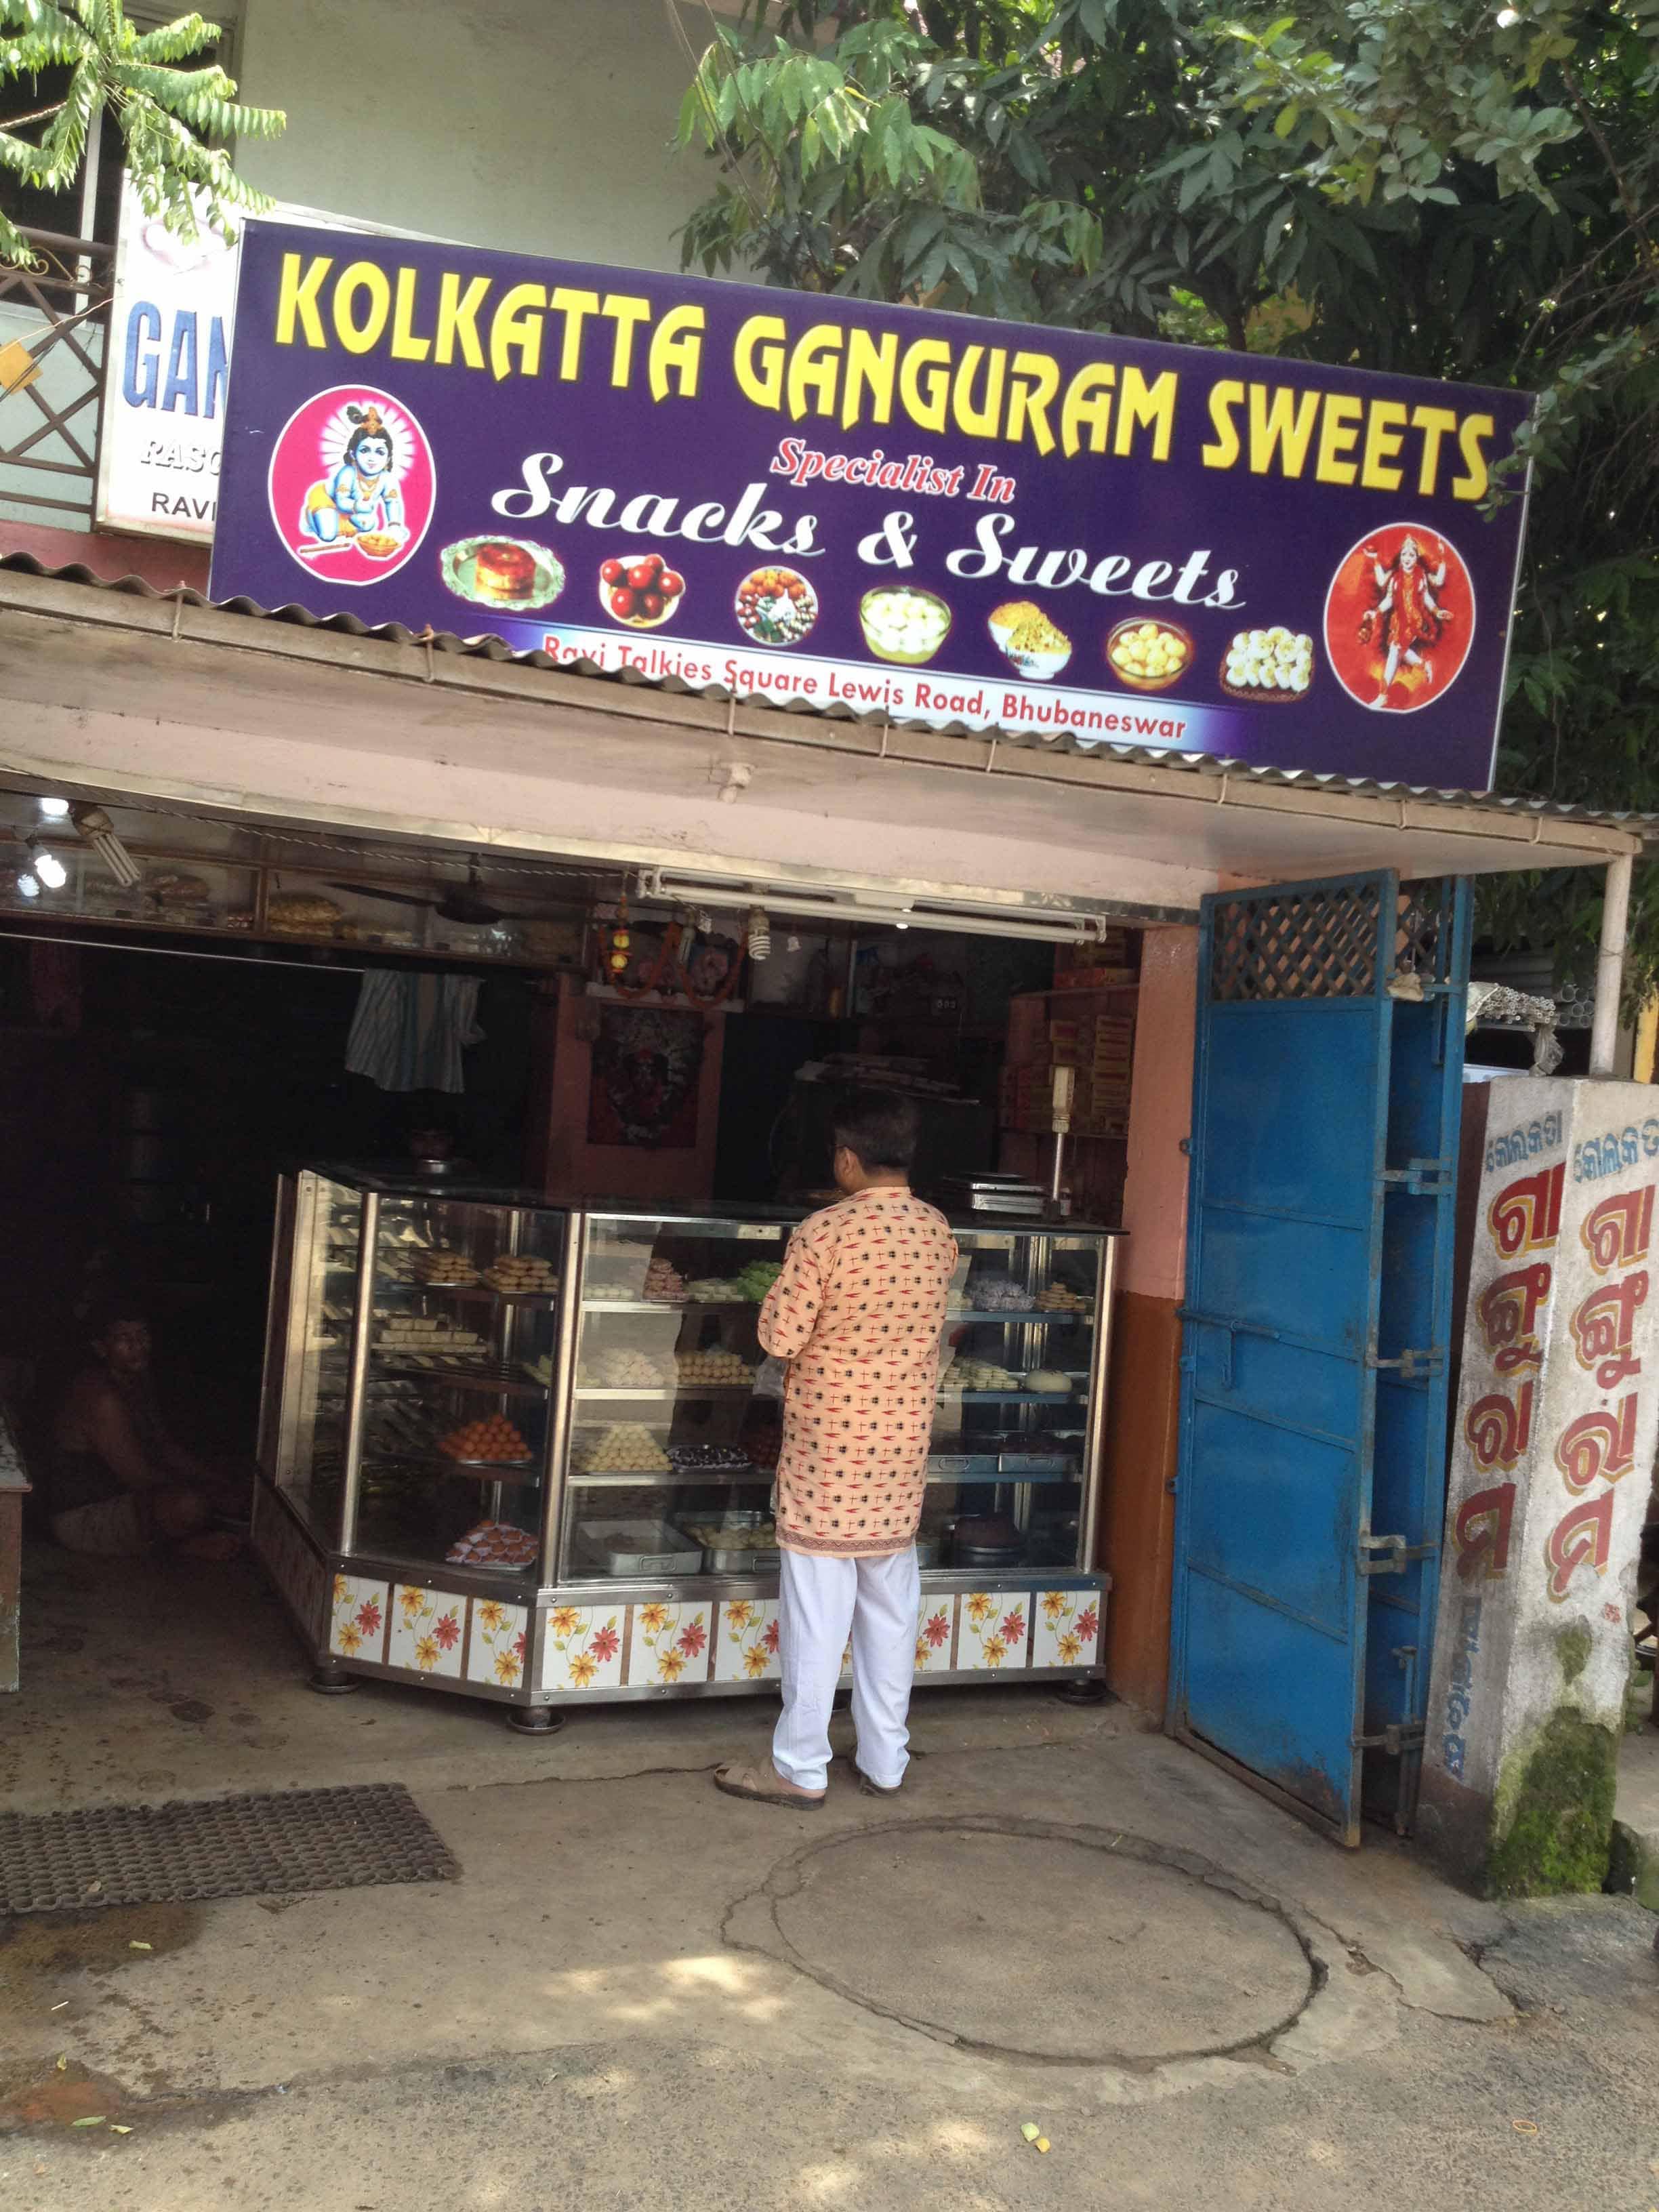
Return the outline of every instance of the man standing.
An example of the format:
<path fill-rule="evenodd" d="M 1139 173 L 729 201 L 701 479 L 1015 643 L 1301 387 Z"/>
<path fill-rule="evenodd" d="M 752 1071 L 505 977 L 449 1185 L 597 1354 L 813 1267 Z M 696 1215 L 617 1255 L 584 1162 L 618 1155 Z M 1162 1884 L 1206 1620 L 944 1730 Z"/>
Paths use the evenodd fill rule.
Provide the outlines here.
<path fill-rule="evenodd" d="M 905 1771 L 920 1593 L 915 1539 L 922 1506 L 948 1296 L 958 1255 L 946 1219 L 908 1189 L 920 1119 L 914 1101 L 897 1093 L 864 1090 L 848 1097 L 836 1120 L 835 1177 L 844 1200 L 800 1224 L 760 1316 L 760 1343 L 788 1365 L 775 1510 L 781 1555 L 780 1620 L 783 1708 L 768 1766 L 721 1767 L 714 1780 L 726 1793 L 769 1803 L 817 1807 L 826 1798 L 830 1711 L 850 1632 L 853 1659 L 853 1706 L 860 1789 L 872 1795 L 895 1795 Z"/>

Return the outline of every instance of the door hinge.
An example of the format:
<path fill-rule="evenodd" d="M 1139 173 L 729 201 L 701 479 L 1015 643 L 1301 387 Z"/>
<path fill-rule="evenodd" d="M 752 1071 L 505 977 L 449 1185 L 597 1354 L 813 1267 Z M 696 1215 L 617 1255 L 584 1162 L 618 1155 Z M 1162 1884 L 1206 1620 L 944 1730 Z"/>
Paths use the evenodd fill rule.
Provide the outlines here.
<path fill-rule="evenodd" d="M 1407 1564 L 1435 1555 L 1440 1548 L 1437 1543 L 1409 1545 L 1402 1534 L 1361 1534 L 1358 1540 L 1358 1571 L 1362 1575 L 1404 1573 Z M 1382 1553 L 1382 1557 L 1370 1557 L 1370 1553 Z"/>
<path fill-rule="evenodd" d="M 1435 1376 L 1443 1366 L 1444 1354 L 1438 1346 L 1423 1349 L 1406 1349 L 1397 1358 L 1387 1358 L 1374 1354 L 1367 1355 L 1366 1364 L 1370 1370 L 1397 1370 L 1401 1379 L 1407 1381 Z"/>
<path fill-rule="evenodd" d="M 1351 1736 L 1351 1747 L 1357 1749 L 1380 1748 L 1392 1755 L 1399 1755 L 1408 1750 L 1422 1748 L 1425 1737 L 1425 1725 L 1420 1722 L 1389 1723 L 1381 1733 Z"/>

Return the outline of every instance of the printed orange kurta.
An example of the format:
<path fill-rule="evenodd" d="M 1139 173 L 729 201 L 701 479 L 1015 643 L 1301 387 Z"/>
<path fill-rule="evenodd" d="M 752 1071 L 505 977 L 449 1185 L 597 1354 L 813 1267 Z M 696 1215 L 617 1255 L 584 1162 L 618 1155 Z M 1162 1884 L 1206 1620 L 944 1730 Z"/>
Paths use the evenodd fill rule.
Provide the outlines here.
<path fill-rule="evenodd" d="M 809 1218 L 795 1231 L 781 1274 L 763 1306 L 758 1333 L 764 1350 L 789 1363 L 777 1488 L 779 1543 L 793 1552 L 834 1556 L 880 1556 L 911 1543 L 921 1519 L 949 1287 L 957 1261 L 957 1247 L 945 1217 L 902 1188 L 870 1188 Z"/>

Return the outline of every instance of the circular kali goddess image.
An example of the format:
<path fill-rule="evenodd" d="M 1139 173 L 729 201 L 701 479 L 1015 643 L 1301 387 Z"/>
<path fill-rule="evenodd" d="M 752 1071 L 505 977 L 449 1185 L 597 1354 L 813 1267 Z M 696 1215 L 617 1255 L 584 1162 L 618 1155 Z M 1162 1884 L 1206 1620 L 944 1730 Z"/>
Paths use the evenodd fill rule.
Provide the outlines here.
<path fill-rule="evenodd" d="M 405 563 L 416 550 L 430 521 L 435 497 L 435 468 L 428 440 L 413 415 L 389 395 L 368 386 L 336 386 L 314 395 L 295 411 L 275 441 L 268 477 L 270 511 L 276 531 L 295 562 L 334 585 L 363 586 L 380 581 Z"/>
<path fill-rule="evenodd" d="M 1328 592 L 1324 618 L 1325 649 L 1337 678 L 1356 702 L 1379 711 L 1413 712 L 1432 704 L 1449 690 L 1465 664 L 1474 637 L 1476 615 L 1473 583 L 1466 563 L 1447 538 L 1424 525 L 1401 522 L 1384 526 L 1355 544 L 1339 566 Z"/>

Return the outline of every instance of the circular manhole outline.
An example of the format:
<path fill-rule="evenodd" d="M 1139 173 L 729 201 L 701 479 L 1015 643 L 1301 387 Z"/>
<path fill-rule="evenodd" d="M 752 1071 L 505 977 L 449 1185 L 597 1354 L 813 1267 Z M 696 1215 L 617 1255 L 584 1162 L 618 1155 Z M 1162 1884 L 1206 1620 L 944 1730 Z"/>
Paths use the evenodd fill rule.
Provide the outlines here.
<path fill-rule="evenodd" d="M 772 1927 L 792 1966 L 818 1985 L 864 2010 L 961 2049 L 1037 2065 L 1114 2068 L 1144 2075 L 1196 2060 L 1266 2050 L 1302 2017 L 1326 1985 L 1328 1972 L 1298 1923 L 1278 1899 L 1199 1853 L 1150 1840 L 1132 1832 L 1010 1816 L 965 1815 L 896 1820 L 847 1829 L 799 1849 L 774 1869 L 761 1888 Z M 949 2024 L 882 2003 L 802 1954 L 779 1920 L 778 1905 L 799 1894 L 805 1869 L 813 1862 L 852 1844 L 885 1838 L 926 1834 L 971 1834 L 1061 1843 L 1182 1875 L 1271 1917 L 1288 1933 L 1304 1962 L 1308 1984 L 1297 2002 L 1279 2021 L 1227 2041 L 1154 2055 L 1094 2050 L 1058 2053 L 981 2040 L 963 2034 Z"/>

